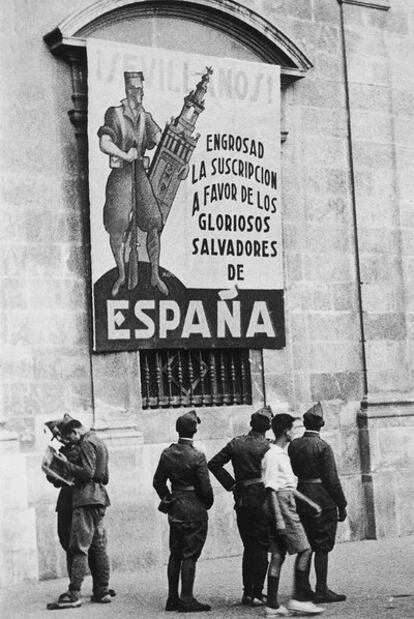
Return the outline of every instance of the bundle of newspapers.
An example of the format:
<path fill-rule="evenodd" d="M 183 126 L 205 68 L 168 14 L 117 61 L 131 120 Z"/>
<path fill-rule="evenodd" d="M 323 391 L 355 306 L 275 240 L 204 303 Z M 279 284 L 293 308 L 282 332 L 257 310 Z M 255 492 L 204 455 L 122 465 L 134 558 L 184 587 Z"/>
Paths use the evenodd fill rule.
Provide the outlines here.
<path fill-rule="evenodd" d="M 55 481 L 59 481 L 70 486 L 74 486 L 74 477 L 69 473 L 67 471 L 63 461 L 59 457 L 57 450 L 52 445 L 48 445 L 42 460 L 41 468 L 44 473 Z"/>
<path fill-rule="evenodd" d="M 63 461 L 60 457 L 60 452 L 67 453 L 67 446 L 62 446 L 58 452 L 53 445 L 49 444 L 46 449 L 45 453 L 42 460 L 41 467 L 42 471 L 48 476 L 51 481 L 58 481 L 67 485 L 72 486 L 74 485 L 74 478 L 67 470 Z M 65 424 L 72 420 L 72 416 L 65 414 L 63 418 L 50 421 L 45 423 L 45 427 L 52 433 L 52 441 L 56 439 L 59 440 L 63 428 Z"/>

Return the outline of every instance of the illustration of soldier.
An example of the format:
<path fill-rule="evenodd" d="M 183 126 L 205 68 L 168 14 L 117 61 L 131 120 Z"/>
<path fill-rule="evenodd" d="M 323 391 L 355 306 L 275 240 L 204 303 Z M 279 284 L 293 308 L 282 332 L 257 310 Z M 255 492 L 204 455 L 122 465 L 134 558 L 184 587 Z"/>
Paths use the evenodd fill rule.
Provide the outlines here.
<path fill-rule="evenodd" d="M 138 227 L 147 234 L 147 251 L 151 266 L 151 285 L 156 288 L 164 295 L 168 295 L 169 289 L 159 275 L 160 235 L 169 213 L 180 184 L 188 175 L 190 159 L 201 134 L 193 135 L 198 117 L 205 110 L 204 99 L 213 69 L 206 66 L 206 70 L 194 89 L 185 98 L 180 114 L 167 123 L 161 137 L 161 130 L 150 114 L 142 106 L 144 77 L 142 72 L 124 72 L 126 96 L 119 107 L 111 107 L 106 111 L 104 124 L 98 131 L 100 150 L 110 156 L 110 165 L 112 169 L 107 181 L 104 211 L 104 226 L 110 236 L 110 244 L 118 269 L 118 277 L 112 288 L 112 296 L 116 296 L 126 281 L 126 257 L 128 264 L 128 290 L 135 288 L 138 283 Z M 147 175 L 149 159 L 144 153 L 158 145 Z"/>
<path fill-rule="evenodd" d="M 112 296 L 116 296 L 121 288 L 126 282 L 126 271 L 125 258 L 129 249 L 128 264 L 128 288 L 133 289 L 138 283 L 137 227 L 147 233 L 147 251 L 151 266 L 151 285 L 156 288 L 164 295 L 168 295 L 168 288 L 159 276 L 160 234 L 162 227 L 162 216 L 146 171 L 149 161 L 144 152 L 155 147 L 161 139 L 161 129 L 142 105 L 144 93 L 143 85 L 144 77 L 142 71 L 124 72 L 126 98 L 122 100 L 120 106 L 109 108 L 105 114 L 104 125 L 98 129 L 99 145 L 102 152 L 109 155 L 111 171 L 107 180 L 104 210 L 104 226 L 110 237 L 110 245 L 118 270 L 118 276 L 112 288 Z M 129 247 L 125 246 L 129 238 Z"/>

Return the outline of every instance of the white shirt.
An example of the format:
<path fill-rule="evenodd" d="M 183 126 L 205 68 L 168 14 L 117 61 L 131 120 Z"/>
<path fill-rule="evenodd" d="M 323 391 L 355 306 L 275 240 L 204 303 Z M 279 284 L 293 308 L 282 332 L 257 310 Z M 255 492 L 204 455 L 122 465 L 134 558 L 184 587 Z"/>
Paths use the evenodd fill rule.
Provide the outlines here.
<path fill-rule="evenodd" d="M 287 446 L 283 448 L 273 443 L 265 454 L 262 461 L 262 478 L 265 486 L 277 491 L 284 489 L 295 489 L 297 481 L 292 469 L 289 456 L 287 450 Z"/>

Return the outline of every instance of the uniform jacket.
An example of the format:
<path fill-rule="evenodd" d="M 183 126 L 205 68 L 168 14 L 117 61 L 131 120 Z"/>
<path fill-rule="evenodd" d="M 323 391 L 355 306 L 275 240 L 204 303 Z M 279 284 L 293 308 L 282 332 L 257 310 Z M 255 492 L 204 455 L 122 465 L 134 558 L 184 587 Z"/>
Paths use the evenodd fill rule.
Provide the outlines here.
<path fill-rule="evenodd" d="M 270 445 L 269 440 L 262 434 L 251 430 L 248 434 L 235 437 L 219 452 L 208 462 L 209 469 L 226 490 L 234 490 L 236 507 L 247 506 L 262 506 L 264 499 L 264 485 L 260 483 L 244 486 L 243 482 L 261 478 L 261 466 L 263 457 Z M 229 461 L 233 464 L 234 478 L 224 467 Z"/>
<path fill-rule="evenodd" d="M 108 451 L 104 442 L 98 437 L 94 431 L 88 431 L 82 438 L 79 444 L 80 449 L 79 456 L 79 462 L 76 464 L 68 463 L 68 467 L 75 476 L 75 485 L 72 491 L 72 508 L 89 505 L 97 505 L 108 506 L 110 502 L 105 486 L 109 483 L 108 456 Z"/>
<path fill-rule="evenodd" d="M 134 117 L 125 98 L 119 107 L 110 107 L 106 112 L 103 126 L 98 129 L 98 136 L 108 135 L 116 146 L 125 152 L 136 145 L 138 152 L 138 159 L 134 164 L 119 160 L 119 167 L 112 169 L 107 181 L 106 190 L 106 199 L 104 209 L 104 222 L 105 228 L 110 234 L 116 231 L 125 230 L 128 224 L 133 199 L 132 180 L 134 165 L 136 172 L 136 185 L 134 193 L 139 216 L 139 226 L 146 231 L 152 227 L 160 228 L 162 220 L 157 201 L 154 195 L 152 187 L 145 171 L 142 159 L 147 149 L 152 149 L 155 145 L 156 136 L 161 130 L 150 114 L 142 109 L 137 119 Z"/>
<path fill-rule="evenodd" d="M 178 443 L 172 444 L 162 452 L 153 480 L 153 486 L 161 500 L 171 495 L 176 499 L 168 514 L 169 520 L 173 522 L 191 522 L 204 521 L 208 519 L 207 511 L 213 504 L 213 493 L 210 481 L 206 458 L 202 452 L 195 448 L 191 440 L 179 439 Z M 167 484 L 168 480 L 170 481 L 171 491 Z"/>
<path fill-rule="evenodd" d="M 320 437 L 319 433 L 311 432 L 305 432 L 303 436 L 292 441 L 289 446 L 288 450 L 293 470 L 298 479 L 298 490 L 317 503 L 324 510 L 336 508 L 345 508 L 347 504 L 337 472 L 333 451 L 329 444 Z M 305 483 L 301 480 L 320 478 L 323 483 Z M 304 509 L 303 504 L 298 502 L 298 509 Z"/>

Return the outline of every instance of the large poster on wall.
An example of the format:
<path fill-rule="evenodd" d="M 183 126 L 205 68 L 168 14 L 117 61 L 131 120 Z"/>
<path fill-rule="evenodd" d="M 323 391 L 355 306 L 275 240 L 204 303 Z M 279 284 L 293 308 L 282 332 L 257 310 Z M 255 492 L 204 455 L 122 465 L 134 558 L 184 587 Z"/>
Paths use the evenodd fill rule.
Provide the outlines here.
<path fill-rule="evenodd" d="M 280 183 L 280 78 L 278 66 L 164 50 L 90 39 L 88 43 L 88 101 L 89 171 L 94 347 L 96 352 L 162 348 L 242 347 L 247 348 L 281 348 L 285 345 L 284 326 Z"/>

